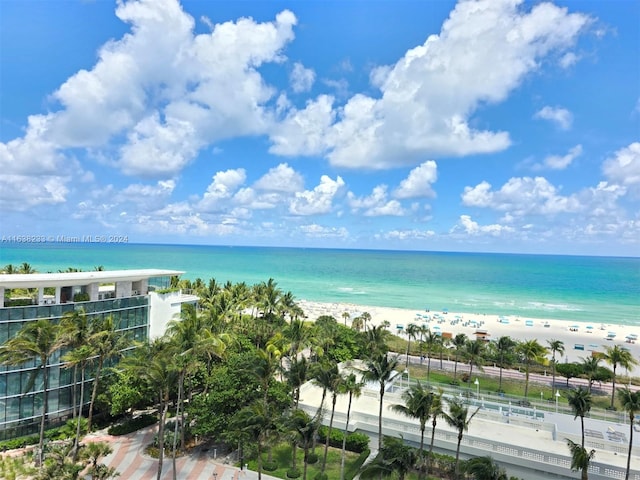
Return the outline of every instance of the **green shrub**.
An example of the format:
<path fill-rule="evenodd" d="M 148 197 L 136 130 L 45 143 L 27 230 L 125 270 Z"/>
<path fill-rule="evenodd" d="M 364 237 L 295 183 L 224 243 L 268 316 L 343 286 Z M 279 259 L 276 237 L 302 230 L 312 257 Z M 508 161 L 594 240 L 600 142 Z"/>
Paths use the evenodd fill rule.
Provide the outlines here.
<path fill-rule="evenodd" d="M 0 451 L 12 450 L 14 449 L 23 448 L 29 445 L 35 445 L 39 443 L 39 436 L 26 436 L 12 439 L 0 442 Z"/>
<path fill-rule="evenodd" d="M 348 435 L 346 441 L 346 449 L 353 452 L 360 453 L 367 449 L 369 445 L 369 437 L 365 434 L 355 432 Z"/>
<path fill-rule="evenodd" d="M 116 436 L 128 434 L 150 425 L 151 425 L 157 422 L 157 420 L 155 416 L 145 414 L 138 417 L 130 420 L 121 424 L 115 425 L 108 429 L 108 434 Z"/>
<path fill-rule="evenodd" d="M 262 469 L 265 471 L 270 472 L 277 470 L 278 466 L 278 462 L 276 461 L 270 461 L 266 460 L 268 461 L 264 461 L 262 465 Z"/>
<path fill-rule="evenodd" d="M 312 452 L 307 455 L 307 464 L 312 465 L 318 462 L 319 457 L 317 453 L 314 453 Z"/>
<path fill-rule="evenodd" d="M 324 473 L 319 472 L 315 475 L 314 480 L 328 480 L 328 475 L 325 473 Z"/>
<path fill-rule="evenodd" d="M 300 470 L 296 468 L 296 469 L 291 468 L 287 470 L 286 474 L 287 478 L 296 479 L 294 478 L 298 478 L 302 475 L 301 474 Z"/>

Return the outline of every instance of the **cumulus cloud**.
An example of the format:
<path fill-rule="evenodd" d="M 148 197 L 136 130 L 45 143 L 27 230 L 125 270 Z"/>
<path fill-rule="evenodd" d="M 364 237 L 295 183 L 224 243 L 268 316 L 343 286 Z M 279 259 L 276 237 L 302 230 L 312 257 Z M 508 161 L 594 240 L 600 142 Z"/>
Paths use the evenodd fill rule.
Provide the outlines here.
<path fill-rule="evenodd" d="M 571 128 L 573 121 L 573 114 L 566 109 L 558 107 L 545 106 L 534 115 L 534 118 L 537 118 L 547 120 L 555 124 L 562 130 L 567 130 Z"/>
<path fill-rule="evenodd" d="M 294 110 L 286 120 L 287 128 L 275 131 L 271 137 L 274 153 L 286 155 L 326 155 L 332 164 L 343 167 L 377 169 L 414 164 L 426 155 L 463 155 L 494 152 L 507 148 L 511 142 L 507 132 L 482 130 L 472 127 L 470 121 L 474 113 L 482 104 L 502 102 L 526 77 L 537 69 L 541 61 L 552 52 L 562 54 L 567 52 L 591 20 L 587 15 L 573 13 L 549 3 L 539 3 L 526 12 L 519 1 L 507 0 L 486 0 L 471 2 L 459 2 L 443 25 L 439 35 L 430 35 L 423 44 L 407 51 L 397 63 L 378 67 L 371 72 L 371 83 L 380 90 L 379 98 L 356 93 L 344 106 L 322 112 L 321 129 L 314 130 L 313 134 L 323 134 L 323 139 L 314 139 L 315 150 L 304 140 L 309 131 L 308 118 L 317 115 L 317 102 L 312 102 L 303 110 Z"/>
<path fill-rule="evenodd" d="M 407 178 L 402 181 L 399 186 L 394 192 L 394 196 L 401 199 L 425 197 L 433 198 L 436 195 L 431 185 L 437 181 L 437 166 L 435 161 L 427 161 L 412 170 Z"/>
<path fill-rule="evenodd" d="M 271 169 L 253 185 L 258 190 L 281 192 L 294 192 L 302 190 L 304 186 L 304 181 L 301 175 L 287 164 L 283 163 Z"/>
<path fill-rule="evenodd" d="M 362 197 L 358 197 L 350 191 L 347 196 L 349 205 L 354 213 L 363 211 L 365 216 L 373 217 L 382 216 L 403 216 L 405 213 L 400 203 L 396 200 L 388 200 L 387 185 L 379 185 L 375 187 L 370 195 Z"/>
<path fill-rule="evenodd" d="M 494 191 L 489 183 L 484 181 L 474 187 L 465 187 L 462 197 L 462 201 L 465 206 L 488 208 L 500 211 L 507 211 L 512 215 L 519 217 L 525 215 L 532 214 L 551 215 L 561 213 L 576 212 L 582 209 L 579 199 L 575 196 L 561 196 L 556 187 L 543 177 L 513 177 L 499 189 Z"/>
<path fill-rule="evenodd" d="M 469 215 L 461 215 L 458 223 L 451 231 L 451 233 L 463 232 L 472 236 L 488 235 L 495 236 L 500 236 L 501 234 L 514 232 L 513 227 L 497 224 L 481 225 L 474 221 L 472 219 Z"/>
<path fill-rule="evenodd" d="M 329 213 L 332 209 L 334 197 L 341 191 L 345 184 L 342 178 L 338 176 L 335 181 L 326 175 L 322 175 L 320 182 L 312 191 L 307 190 L 302 192 L 296 192 L 289 206 L 289 212 L 294 215 L 302 216 L 324 214 Z"/>
<path fill-rule="evenodd" d="M 265 63 L 284 62 L 283 49 L 294 38 L 293 29 L 298 20 L 289 10 L 281 11 L 272 22 L 259 23 L 249 18 L 213 25 L 210 33 L 194 34 L 194 19 L 184 12 L 177 0 L 131 0 L 117 3 L 116 16 L 130 27 L 130 32 L 105 44 L 98 52 L 98 60 L 92 68 L 80 70 L 65 81 L 51 96 L 56 108 L 50 114 L 32 116 L 24 137 L 0 145 L 1 155 L 16 158 L 27 149 L 44 153 L 34 157 L 41 167 L 50 168 L 58 152 L 66 148 L 91 148 L 95 156 L 103 156 L 126 174 L 170 179 L 193 160 L 201 148 L 222 139 L 266 133 L 273 119 L 267 104 L 276 92 L 264 80 L 257 69 Z"/>
<path fill-rule="evenodd" d="M 312 87 L 315 80 L 315 73 L 313 69 L 309 69 L 304 67 L 302 63 L 296 62 L 290 75 L 290 81 L 293 92 L 299 93 L 309 91 Z"/>
<path fill-rule="evenodd" d="M 218 211 L 224 207 L 224 202 L 229 199 L 246 180 L 246 173 L 244 169 L 240 168 L 217 172 L 213 177 L 213 181 L 208 187 L 201 200 L 197 206 L 199 211 Z"/>
<path fill-rule="evenodd" d="M 640 142 L 635 142 L 617 151 L 614 155 L 606 160 L 603 165 L 603 171 L 606 177 L 611 181 L 621 185 L 634 186 L 640 186 Z"/>
<path fill-rule="evenodd" d="M 435 236 L 435 232 L 432 230 L 421 230 L 412 229 L 408 230 L 392 230 L 382 235 L 382 237 L 386 239 L 409 240 L 422 240 L 430 238 Z"/>
<path fill-rule="evenodd" d="M 546 169 L 557 170 L 564 170 L 578 157 L 582 154 L 583 150 L 581 145 L 576 145 L 569 150 L 567 154 L 563 155 L 551 155 L 545 158 L 543 164 L 535 164 L 533 167 L 534 170 L 542 170 Z"/>

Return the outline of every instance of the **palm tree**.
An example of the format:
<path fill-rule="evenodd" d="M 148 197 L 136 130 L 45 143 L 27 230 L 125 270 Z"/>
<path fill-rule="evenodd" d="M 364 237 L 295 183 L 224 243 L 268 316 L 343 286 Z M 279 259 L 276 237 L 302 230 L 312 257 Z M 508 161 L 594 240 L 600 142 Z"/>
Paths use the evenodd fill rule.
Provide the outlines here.
<path fill-rule="evenodd" d="M 304 450 L 303 460 L 304 458 L 303 480 L 306 480 L 307 476 L 309 450 L 315 439 L 315 433 L 317 430 L 320 422 L 318 416 L 311 418 L 305 411 L 299 410 L 294 410 L 291 419 L 291 426 L 297 443 L 301 444 Z"/>
<path fill-rule="evenodd" d="M 87 316 L 83 308 L 64 313 L 60 323 L 60 335 L 62 336 L 67 347 L 73 350 L 81 346 L 86 346 L 89 338 L 92 332 L 92 325 Z M 76 408 L 77 394 L 76 396 L 77 377 L 78 369 L 84 367 L 83 363 L 74 363 L 73 368 L 73 400 L 72 404 L 73 412 L 73 418 L 80 414 L 83 406 L 84 399 L 81 397 L 77 411 Z"/>
<path fill-rule="evenodd" d="M 435 435 L 435 431 L 437 423 L 438 418 L 443 415 L 443 402 L 442 404 L 443 396 L 443 391 L 440 389 L 437 394 L 435 394 L 433 398 L 432 403 L 430 410 L 430 414 L 432 419 L 432 428 L 430 446 L 428 454 L 427 470 L 426 473 L 428 477 L 430 471 Z"/>
<path fill-rule="evenodd" d="M 383 326 L 375 326 L 375 325 L 364 332 L 365 344 L 365 349 L 368 358 L 374 358 L 387 353 L 389 349 L 387 344 L 387 340 L 390 334 Z"/>
<path fill-rule="evenodd" d="M 456 380 L 457 374 L 457 364 L 459 359 L 459 355 L 462 349 L 465 345 L 468 339 L 465 333 L 458 333 L 453 339 L 452 343 L 454 347 L 454 381 Z"/>
<path fill-rule="evenodd" d="M 363 329 L 364 322 L 361 316 L 357 316 L 359 317 L 354 318 L 352 322 L 351 328 L 359 332 L 359 331 Z"/>
<path fill-rule="evenodd" d="M 484 350 L 485 345 L 483 341 L 479 339 L 475 339 L 467 342 L 464 354 L 469 362 L 470 369 L 469 370 L 469 379 L 472 375 L 473 366 L 476 365 L 481 372 L 482 370 L 482 361 Z"/>
<path fill-rule="evenodd" d="M 567 442 L 572 457 L 571 464 L 571 471 L 581 471 L 581 480 L 588 480 L 588 470 L 590 462 L 595 457 L 595 450 L 588 451 L 582 446 L 568 439 Z"/>
<path fill-rule="evenodd" d="M 616 345 L 612 347 L 606 347 L 605 356 L 606 362 L 613 367 L 613 380 L 611 400 L 610 408 L 614 410 L 614 398 L 616 383 L 616 370 L 618 365 L 619 365 L 628 370 L 630 368 L 638 364 L 638 362 L 632 355 L 630 351 L 619 346 Z"/>
<path fill-rule="evenodd" d="M 161 478 L 163 468 L 165 423 L 170 401 L 170 391 L 178 383 L 179 370 L 176 365 L 176 350 L 166 337 L 161 337 L 141 346 L 135 350 L 134 354 L 124 359 L 121 363 L 124 368 L 129 368 L 137 375 L 146 382 L 150 389 L 156 393 L 159 406 L 158 445 L 159 451 L 157 473 L 157 480 Z"/>
<path fill-rule="evenodd" d="M 321 468 L 321 474 L 324 474 L 326 466 L 328 451 L 329 443 L 333 426 L 334 417 L 336 404 L 338 395 L 342 393 L 343 388 L 342 386 L 346 378 L 340 373 L 333 377 L 329 390 L 332 394 L 332 406 L 330 418 L 324 450 L 323 460 Z"/>
<path fill-rule="evenodd" d="M 556 362 L 556 353 L 558 353 L 561 357 L 564 353 L 565 349 L 563 341 L 554 339 L 550 339 L 552 340 L 547 340 L 548 348 L 552 355 L 551 364 L 552 362 L 552 389 L 555 393 Z"/>
<path fill-rule="evenodd" d="M 458 437 L 455 464 L 455 478 L 459 479 L 459 457 L 460 447 L 464 432 L 468 430 L 469 425 L 472 419 L 478 412 L 480 408 L 479 406 L 469 417 L 469 411 L 467 406 L 457 400 L 453 399 L 448 401 L 449 405 L 449 413 L 443 412 L 443 415 L 447 423 L 458 431 Z"/>
<path fill-rule="evenodd" d="M 42 413 L 40 425 L 39 450 L 38 464 L 42 467 L 42 457 L 43 453 L 45 424 L 48 411 L 49 372 L 48 364 L 51 358 L 64 344 L 64 340 L 60 334 L 60 326 L 53 323 L 48 319 L 39 319 L 39 320 L 26 323 L 16 335 L 0 346 L 0 364 L 18 366 L 37 361 L 37 368 L 32 371 L 25 389 L 24 393 L 29 392 L 34 386 L 38 374 L 42 372 L 43 390 Z"/>
<path fill-rule="evenodd" d="M 584 417 L 589 413 L 592 404 L 592 400 L 590 392 L 582 387 L 577 387 L 579 388 L 570 390 L 567 397 L 568 398 L 568 402 L 574 414 L 574 419 L 580 416 L 581 422 L 581 445 L 584 449 L 585 436 L 584 433 Z"/>
<path fill-rule="evenodd" d="M 82 407 L 84 403 L 85 391 L 85 375 L 87 366 L 94 354 L 94 350 L 91 345 L 85 344 L 86 345 L 81 345 L 66 353 L 61 359 L 66 362 L 66 366 L 76 369 L 78 366 L 81 370 L 80 397 L 78 415 L 75 419 L 76 423 L 76 434 L 74 443 L 73 460 L 77 460 L 80 439 L 82 419 Z"/>
<path fill-rule="evenodd" d="M 525 365 L 525 387 L 524 396 L 526 401 L 528 394 L 529 378 L 530 366 L 532 362 L 540 360 L 546 353 L 547 349 L 541 345 L 536 338 L 519 343 L 516 347 L 516 349 L 524 361 Z"/>
<path fill-rule="evenodd" d="M 503 374 L 503 369 L 505 365 L 505 358 L 510 351 L 516 346 L 516 342 L 508 336 L 501 336 L 495 345 L 498 354 L 499 366 L 499 387 L 497 391 L 502 392 L 502 387 L 501 389 Z"/>
<path fill-rule="evenodd" d="M 482 457 L 476 457 L 467 461 L 466 465 L 465 472 L 471 474 L 475 480 L 508 480 L 508 478 L 505 470 L 499 466 L 491 456 L 486 456 Z"/>
<path fill-rule="evenodd" d="M 286 374 L 287 381 L 291 389 L 292 401 L 292 405 L 294 409 L 298 407 L 301 386 L 306 382 L 309 371 L 308 365 L 306 357 L 302 356 L 301 357 L 292 359 Z"/>
<path fill-rule="evenodd" d="M 419 420 L 421 436 L 419 451 L 422 458 L 424 450 L 424 435 L 426 427 L 426 423 L 431 414 L 431 409 L 433 402 L 434 395 L 429 387 L 423 387 L 419 381 L 401 394 L 404 404 L 396 404 L 389 406 L 393 411 L 408 417 Z"/>
<path fill-rule="evenodd" d="M 247 433 L 256 440 L 257 446 L 258 480 L 262 480 L 262 456 L 263 448 L 271 432 L 275 427 L 276 422 L 278 421 L 275 417 L 273 410 L 264 399 L 260 399 L 239 411 L 233 421 L 240 426 L 241 430 Z"/>
<path fill-rule="evenodd" d="M 257 379 L 260 384 L 264 402 L 266 403 L 268 399 L 269 388 L 279 368 L 280 354 L 275 349 L 269 348 L 257 350 L 257 356 L 254 365 L 250 372 Z"/>
<path fill-rule="evenodd" d="M 419 327 L 412 323 L 407 326 L 406 333 L 408 341 L 407 340 L 406 358 L 405 369 L 408 369 L 410 350 L 411 338 L 416 339 L 420 331 Z"/>
<path fill-rule="evenodd" d="M 342 317 L 344 321 L 344 325 L 347 326 L 347 320 L 350 319 L 350 315 L 349 312 L 346 311 L 342 313 Z"/>
<path fill-rule="evenodd" d="M 588 390 L 591 394 L 592 386 L 594 381 L 594 377 L 597 375 L 599 368 L 600 357 L 596 356 L 592 356 L 587 358 L 581 358 L 582 362 L 582 368 L 584 373 L 587 377 L 588 381 Z"/>
<path fill-rule="evenodd" d="M 384 354 L 367 362 L 367 369 L 364 371 L 363 376 L 365 380 L 378 382 L 380 387 L 379 390 L 379 412 L 378 445 L 380 451 L 382 448 L 382 424 L 383 400 L 387 383 L 392 379 L 393 373 L 397 367 L 399 362 L 397 356 L 389 357 L 389 355 Z"/>
<path fill-rule="evenodd" d="M 350 373 L 345 379 L 342 385 L 343 392 L 349 394 L 348 406 L 346 414 L 346 420 L 342 448 L 341 457 L 340 480 L 344 480 L 344 475 L 346 451 L 346 441 L 348 433 L 349 423 L 351 410 L 352 400 L 355 396 L 357 398 L 360 396 L 364 383 L 358 380 L 354 373 Z"/>
<path fill-rule="evenodd" d="M 386 436 L 385 435 L 382 448 L 375 460 L 366 465 L 360 470 L 359 475 L 363 480 L 369 480 L 377 477 L 394 478 L 397 476 L 398 480 L 404 480 L 409 472 L 413 469 L 417 460 L 415 449 L 405 444 L 401 438 L 397 438 Z"/>
<path fill-rule="evenodd" d="M 618 390 L 618 399 L 624 410 L 628 413 L 628 417 L 630 422 L 630 431 L 628 454 L 625 478 L 625 480 L 629 480 L 630 470 L 630 464 L 632 452 L 633 438 L 636 414 L 640 411 L 640 391 L 632 391 L 627 387 Z"/>
<path fill-rule="evenodd" d="M 362 319 L 364 325 L 364 329 L 366 332 L 367 328 L 367 322 L 370 322 L 371 320 L 371 315 L 367 312 L 363 312 L 360 316 Z"/>
<path fill-rule="evenodd" d="M 88 344 L 92 346 L 95 354 L 94 361 L 96 365 L 92 392 L 89 409 L 87 431 L 91 431 L 94 406 L 97 396 L 99 383 L 103 368 L 106 362 L 113 358 L 121 356 L 121 352 L 129 343 L 125 336 L 118 330 L 113 317 L 110 315 L 96 322 L 95 331 L 88 340 Z"/>
<path fill-rule="evenodd" d="M 109 444 L 105 442 L 91 442 L 82 447 L 81 456 L 90 464 L 87 473 L 91 476 L 91 480 L 104 480 L 117 477 L 119 474 L 116 469 L 99 462 L 101 458 L 111 454 L 113 450 Z"/>
<path fill-rule="evenodd" d="M 426 344 L 427 350 L 427 357 L 428 361 L 427 366 L 427 382 L 429 382 L 430 374 L 431 352 L 432 354 L 433 348 L 439 343 L 439 338 L 437 334 L 430 330 L 426 334 L 424 343 Z"/>

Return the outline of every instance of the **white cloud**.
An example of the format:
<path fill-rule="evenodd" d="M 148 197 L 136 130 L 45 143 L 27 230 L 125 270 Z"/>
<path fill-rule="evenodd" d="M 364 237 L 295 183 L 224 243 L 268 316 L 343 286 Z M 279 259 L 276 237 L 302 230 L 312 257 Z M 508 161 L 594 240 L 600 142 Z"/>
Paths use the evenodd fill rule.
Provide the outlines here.
<path fill-rule="evenodd" d="M 349 237 L 349 234 L 347 229 L 343 227 L 329 227 L 321 226 L 317 224 L 300 225 L 299 229 L 306 237 L 313 238 L 334 238 L 345 239 Z"/>
<path fill-rule="evenodd" d="M 538 118 L 550 121 L 556 124 L 559 128 L 563 130 L 567 130 L 571 128 L 573 121 L 573 116 L 571 112 L 564 108 L 558 107 L 545 106 L 534 115 L 534 118 Z"/>
<path fill-rule="evenodd" d="M 213 177 L 213 181 L 208 187 L 197 207 L 199 211 L 219 211 L 225 208 L 226 202 L 246 180 L 246 173 L 244 169 L 240 168 L 217 172 Z"/>
<path fill-rule="evenodd" d="M 305 92 L 309 91 L 312 87 L 315 80 L 315 73 L 313 69 L 308 69 L 303 66 L 302 63 L 296 62 L 290 75 L 290 80 L 291 86 L 293 91 L 297 93 Z"/>
<path fill-rule="evenodd" d="M 635 142 L 617 151 L 614 155 L 606 160 L 603 165 L 603 172 L 608 179 L 621 185 L 634 186 L 640 185 L 640 142 Z"/>
<path fill-rule="evenodd" d="M 260 190 L 280 192 L 288 192 L 290 193 L 302 190 L 304 186 L 304 181 L 301 175 L 287 164 L 283 163 L 271 169 L 253 185 L 255 188 Z"/>
<path fill-rule="evenodd" d="M 476 222 L 468 215 L 461 215 L 458 224 L 452 229 L 451 233 L 456 233 L 462 231 L 467 234 L 473 236 L 488 235 L 495 236 L 499 236 L 504 233 L 511 233 L 515 231 L 512 227 L 498 224 L 480 225 Z"/>
<path fill-rule="evenodd" d="M 580 57 L 573 52 L 568 52 L 562 56 L 559 61 L 560 66 L 565 69 L 569 68 L 575 64 L 580 60 Z"/>
<path fill-rule="evenodd" d="M 51 204 L 59 204 L 66 201 L 66 197 L 69 191 L 67 184 L 71 179 L 57 176 L 36 176 L 5 174 L 0 175 L 0 210 L 5 211 L 24 211 L 34 207 Z"/>
<path fill-rule="evenodd" d="M 341 191 L 345 184 L 342 178 L 339 176 L 334 180 L 323 174 L 320 180 L 320 184 L 311 191 L 296 192 L 295 196 L 292 200 L 289 206 L 289 212 L 294 215 L 302 216 L 324 214 L 328 213 L 332 210 L 333 200 L 336 195 Z"/>
<path fill-rule="evenodd" d="M 109 164 L 119 166 L 125 174 L 170 179 L 192 161 L 201 148 L 222 139 L 267 133 L 274 116 L 266 105 L 276 92 L 264 80 L 258 70 L 264 63 L 283 63 L 282 49 L 294 38 L 293 28 L 297 21 L 291 11 L 283 11 L 271 22 L 258 23 L 249 18 L 213 25 L 210 33 L 194 34 L 194 19 L 184 12 L 177 0 L 131 0 L 117 3 L 116 16 L 131 27 L 130 32 L 105 44 L 98 52 L 98 61 L 91 69 L 81 70 L 67 79 L 51 96 L 58 109 L 45 116 L 34 116 L 24 138 L 1 144 L 0 149 L 13 158 L 19 155 L 21 146 L 28 143 L 31 149 L 47 147 L 48 155 L 42 155 L 38 162 L 43 165 L 63 148 L 91 147 L 94 156 L 107 158 Z M 121 138 L 127 139 L 124 145 L 119 144 Z"/>
<path fill-rule="evenodd" d="M 422 240 L 434 237 L 436 233 L 432 230 L 419 230 L 413 229 L 411 230 L 392 230 L 382 235 L 382 237 L 386 239 L 409 240 Z"/>
<path fill-rule="evenodd" d="M 569 14 L 566 9 L 547 3 L 536 4 L 528 13 L 521 8 L 521 0 L 485 0 L 458 3 L 437 35 L 431 35 L 424 43 L 410 50 L 394 65 L 378 67 L 372 71 L 371 82 L 382 91 L 379 99 L 357 93 L 341 108 L 335 109 L 336 121 L 327 126 L 332 114 L 325 110 L 321 129 L 310 129 L 304 119 L 314 115 L 304 113 L 317 107 L 316 102 L 310 103 L 305 110 L 293 112 L 286 129 L 275 131 L 272 137 L 274 153 L 290 155 L 302 154 L 311 155 L 325 154 L 333 165 L 354 168 L 378 169 L 415 164 L 426 156 L 461 155 L 495 152 L 507 148 L 511 142 L 507 132 L 482 130 L 471 127 L 472 115 L 482 104 L 502 102 L 527 76 L 538 68 L 539 62 L 552 52 L 561 54 L 574 44 L 579 34 L 590 22 L 590 18 L 581 14 Z M 322 139 L 314 139 L 314 150 L 300 140 L 308 130 L 324 135 Z"/>
<path fill-rule="evenodd" d="M 437 181 L 437 166 L 435 161 L 427 161 L 412 170 L 407 178 L 402 181 L 399 186 L 394 192 L 394 196 L 401 199 L 427 197 L 431 198 L 435 197 L 435 193 L 431 185 Z"/>
<path fill-rule="evenodd" d="M 358 197 L 350 191 L 347 196 L 349 205 L 354 213 L 363 210 L 365 216 L 373 217 L 382 216 L 403 216 L 405 213 L 400 203 L 396 200 L 388 200 L 387 185 L 379 185 L 373 188 L 371 195 L 363 197 Z"/>
<path fill-rule="evenodd" d="M 474 187 L 465 187 L 462 197 L 463 205 L 468 206 L 490 208 L 495 210 L 508 212 L 512 215 L 519 217 L 532 214 L 545 215 L 552 215 L 560 213 L 576 212 L 583 209 L 579 200 L 576 196 L 561 196 L 555 187 L 543 177 L 513 177 L 498 190 L 492 192 L 490 183 L 484 181 Z"/>
<path fill-rule="evenodd" d="M 558 170 L 563 170 L 567 168 L 576 158 L 582 154 L 583 150 L 581 145 L 577 145 L 571 148 L 567 154 L 561 156 L 559 155 L 551 155 L 545 158 L 543 164 L 537 164 L 533 166 L 533 170 L 541 170 L 545 169 Z"/>

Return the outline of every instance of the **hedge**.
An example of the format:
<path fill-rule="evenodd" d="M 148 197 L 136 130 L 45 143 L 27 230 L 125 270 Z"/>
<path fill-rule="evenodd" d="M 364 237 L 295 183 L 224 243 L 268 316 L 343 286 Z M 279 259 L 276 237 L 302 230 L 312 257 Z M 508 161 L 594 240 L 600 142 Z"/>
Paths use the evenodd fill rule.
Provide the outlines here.
<path fill-rule="evenodd" d="M 157 418 L 154 416 L 145 414 L 138 417 L 128 421 L 121 424 L 115 425 L 108 429 L 108 434 L 116 436 L 128 434 L 150 425 L 151 425 L 157 422 Z"/>
<path fill-rule="evenodd" d="M 347 435 L 346 446 L 345 444 L 346 450 L 358 453 L 360 453 L 367 449 L 369 445 L 369 437 L 365 434 L 355 432 Z M 331 431 L 331 435 L 328 443 L 333 447 L 341 449 L 344 437 L 344 432 L 334 427 Z M 327 426 L 321 426 L 318 431 L 321 442 L 325 442 L 328 430 Z"/>

